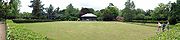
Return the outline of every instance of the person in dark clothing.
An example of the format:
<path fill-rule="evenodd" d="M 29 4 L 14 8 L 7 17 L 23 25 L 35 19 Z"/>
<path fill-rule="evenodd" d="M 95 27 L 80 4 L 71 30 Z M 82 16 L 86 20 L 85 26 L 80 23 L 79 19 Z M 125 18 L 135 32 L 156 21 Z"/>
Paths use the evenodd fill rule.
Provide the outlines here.
<path fill-rule="evenodd" d="M 164 23 L 160 26 L 162 26 L 162 30 L 164 33 L 166 25 L 165 23 Z"/>
<path fill-rule="evenodd" d="M 167 26 L 167 30 L 171 29 L 170 28 L 169 25 L 169 21 L 167 21 L 166 28 Z"/>

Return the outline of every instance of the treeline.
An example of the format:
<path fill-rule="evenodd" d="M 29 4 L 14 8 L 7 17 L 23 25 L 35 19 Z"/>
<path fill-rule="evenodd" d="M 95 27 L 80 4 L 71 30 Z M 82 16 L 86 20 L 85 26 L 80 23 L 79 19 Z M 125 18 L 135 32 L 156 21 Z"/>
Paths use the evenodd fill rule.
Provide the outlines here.
<path fill-rule="evenodd" d="M 4 0 L 0 0 L 0 20 L 5 19 L 9 19 L 17 17 L 18 13 L 19 13 L 20 1 L 18 0 L 10 0 L 10 2 L 7 2 L 7 0 L 5 2 Z"/>
<path fill-rule="evenodd" d="M 100 21 L 125 21 L 142 20 L 156 20 L 154 21 L 160 20 L 158 21 L 163 20 L 169 20 L 171 24 L 173 24 L 177 23 L 178 20 L 180 20 L 180 1 L 178 0 L 176 0 L 178 1 L 173 3 L 171 2 L 170 2 L 167 4 L 160 3 L 158 7 L 154 8 L 154 10 L 144 10 L 140 8 L 135 8 L 135 6 L 134 1 L 128 0 L 124 3 L 125 7 L 124 9 L 119 9 L 114 5 L 112 4 L 114 3 L 109 3 L 109 7 L 108 5 L 106 8 L 99 10 L 95 10 L 92 8 L 82 8 L 79 10 L 78 8 L 74 8 L 73 5 L 74 4 L 70 4 L 65 8 L 67 9 L 60 10 L 60 8 L 59 7 L 55 8 L 51 4 L 49 7 L 45 8 L 43 6 L 45 5 L 40 3 L 42 2 L 39 0 L 31 0 L 33 1 L 29 1 L 33 4 L 30 6 L 29 7 L 33 8 L 32 13 L 25 12 L 21 13 L 19 13 L 19 8 L 18 10 L 20 2 L 21 1 L 16 1 L 12 3 L 12 6 L 6 6 L 4 8 L 0 8 L 1 9 L 5 9 L 7 7 L 7 8 L 10 7 L 9 9 L 13 9 L 11 11 L 7 10 L 3 13 L 6 13 L 6 17 L 4 18 L 13 18 L 11 19 L 15 18 L 30 19 L 49 19 L 53 20 L 70 21 L 78 21 L 82 14 L 83 15 L 87 13 L 92 13 L 96 15 L 97 15 L 97 20 Z M 7 11 L 9 12 L 6 12 Z"/>

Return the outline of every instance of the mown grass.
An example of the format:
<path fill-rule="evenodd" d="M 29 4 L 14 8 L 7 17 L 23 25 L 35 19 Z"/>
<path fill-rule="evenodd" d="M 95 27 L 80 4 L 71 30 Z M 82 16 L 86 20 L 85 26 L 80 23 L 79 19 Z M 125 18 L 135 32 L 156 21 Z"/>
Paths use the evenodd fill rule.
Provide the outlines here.
<path fill-rule="evenodd" d="M 148 26 L 153 27 L 157 27 L 157 23 L 143 23 L 131 22 L 125 22 L 127 23 L 139 25 Z"/>
<path fill-rule="evenodd" d="M 26 29 L 29 29 L 35 32 L 45 34 L 43 35 L 47 35 L 48 38 L 56 40 L 141 40 L 146 39 L 150 37 L 153 37 L 155 35 L 156 29 L 155 27 L 151 27 L 147 26 L 139 25 L 127 23 L 117 22 L 90 22 L 82 21 L 84 22 L 70 21 L 56 21 L 58 22 L 53 22 L 37 23 L 28 23 L 18 24 L 21 25 L 25 26 Z"/>

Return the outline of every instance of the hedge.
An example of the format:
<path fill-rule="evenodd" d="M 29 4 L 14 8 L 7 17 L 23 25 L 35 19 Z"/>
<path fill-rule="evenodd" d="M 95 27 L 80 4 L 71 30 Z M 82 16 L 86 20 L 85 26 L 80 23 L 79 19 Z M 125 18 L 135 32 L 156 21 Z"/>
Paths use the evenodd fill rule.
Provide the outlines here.
<path fill-rule="evenodd" d="M 28 23 L 41 22 L 51 22 L 55 20 L 42 19 L 13 19 L 12 21 L 16 23 Z"/>
<path fill-rule="evenodd" d="M 155 20 L 156 21 L 152 20 L 134 20 L 130 22 L 132 22 L 143 23 L 157 23 L 159 21 Z M 163 22 L 163 23 L 167 21 L 161 21 L 159 22 Z M 177 22 L 180 23 L 180 21 Z"/>
<path fill-rule="evenodd" d="M 7 40 L 48 40 L 47 36 L 33 32 L 30 30 L 25 29 L 22 25 L 20 25 L 16 24 L 11 21 L 6 21 L 8 26 L 7 33 L 7 37 L 6 35 Z"/>

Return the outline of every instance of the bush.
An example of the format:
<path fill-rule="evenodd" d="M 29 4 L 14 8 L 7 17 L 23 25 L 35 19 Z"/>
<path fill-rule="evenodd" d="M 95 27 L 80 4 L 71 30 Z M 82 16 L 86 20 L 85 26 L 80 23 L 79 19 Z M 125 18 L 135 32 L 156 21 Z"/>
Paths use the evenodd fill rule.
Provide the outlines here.
<path fill-rule="evenodd" d="M 170 25 L 174 25 L 178 23 L 177 22 L 176 18 L 172 17 L 171 17 L 167 20 L 169 20 Z"/>
<path fill-rule="evenodd" d="M 147 20 L 132 20 L 131 22 L 143 23 L 157 23 L 159 21 Z M 163 22 L 167 22 L 165 21 L 160 21 Z"/>
<path fill-rule="evenodd" d="M 7 40 L 47 40 L 49 39 L 45 36 L 31 31 L 24 28 L 22 27 L 24 26 L 15 24 L 11 21 L 7 21 L 8 28 L 7 31 L 7 38 L 6 36 Z"/>
<path fill-rule="evenodd" d="M 44 19 L 46 20 L 42 19 L 13 19 L 13 22 L 18 23 L 28 23 L 41 22 L 52 22 L 53 20 Z"/>
<path fill-rule="evenodd" d="M 177 25 L 173 26 L 170 27 L 174 27 L 169 31 L 164 32 L 160 33 L 156 33 L 158 34 L 154 37 L 147 39 L 150 40 L 180 40 L 180 30 L 179 32 L 180 28 L 180 25 Z"/>
<path fill-rule="evenodd" d="M 144 23 L 158 23 L 158 21 L 156 20 L 132 20 L 131 22 Z M 161 21 L 159 22 L 166 23 L 167 23 L 167 21 Z M 176 21 L 176 23 L 180 23 L 180 21 Z M 172 20 L 171 22 L 173 22 Z M 170 22 L 170 21 L 169 20 L 169 22 Z"/>

